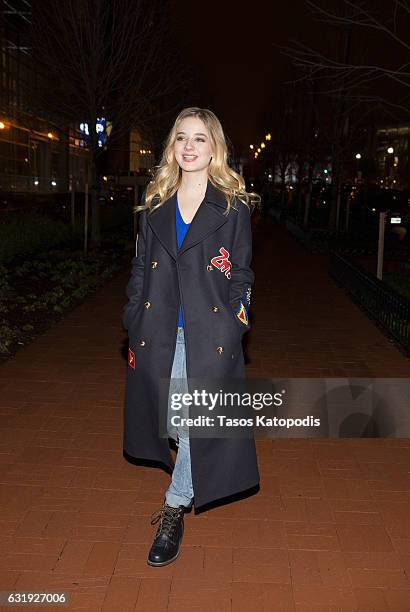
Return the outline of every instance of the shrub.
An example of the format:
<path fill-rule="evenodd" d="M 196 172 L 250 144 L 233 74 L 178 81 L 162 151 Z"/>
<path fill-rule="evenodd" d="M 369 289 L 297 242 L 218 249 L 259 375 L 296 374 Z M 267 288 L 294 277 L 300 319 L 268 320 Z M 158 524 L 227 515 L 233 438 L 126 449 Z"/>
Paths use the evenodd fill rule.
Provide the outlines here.
<path fill-rule="evenodd" d="M 0 224 L 0 262 L 7 263 L 11 261 L 14 257 L 27 253 L 31 253 L 61 244 L 75 239 L 79 234 L 79 229 L 78 227 L 73 231 L 70 225 L 64 223 L 36 213 L 30 213 L 15 215 L 4 223 Z"/>

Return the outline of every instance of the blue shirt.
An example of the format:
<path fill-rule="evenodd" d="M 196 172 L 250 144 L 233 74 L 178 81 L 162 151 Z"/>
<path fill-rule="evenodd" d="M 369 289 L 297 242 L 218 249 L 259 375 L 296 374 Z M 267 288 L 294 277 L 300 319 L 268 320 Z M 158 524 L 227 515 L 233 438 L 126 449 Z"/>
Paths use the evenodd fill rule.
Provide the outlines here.
<path fill-rule="evenodd" d="M 178 203 L 178 198 L 176 201 L 176 229 L 178 250 L 180 249 L 181 245 L 190 225 L 189 223 L 185 223 L 181 215 Z M 179 314 L 178 327 L 183 327 L 183 322 L 182 305 L 180 304 Z"/>

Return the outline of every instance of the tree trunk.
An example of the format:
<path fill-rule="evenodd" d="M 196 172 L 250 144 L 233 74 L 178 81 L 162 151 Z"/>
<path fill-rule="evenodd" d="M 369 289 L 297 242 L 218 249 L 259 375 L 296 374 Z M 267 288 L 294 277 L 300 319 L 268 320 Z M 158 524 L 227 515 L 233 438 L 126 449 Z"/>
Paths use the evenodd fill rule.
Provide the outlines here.
<path fill-rule="evenodd" d="M 283 209 L 285 202 L 285 193 L 286 173 L 286 166 L 283 165 L 283 162 L 280 166 L 280 175 L 281 181 L 280 190 L 281 206 Z"/>
<path fill-rule="evenodd" d="M 101 228 L 100 209 L 99 190 L 100 192 L 96 161 L 95 159 L 92 160 L 91 177 L 91 198 L 92 220 L 91 243 L 93 248 L 98 248 L 101 244 Z"/>
<path fill-rule="evenodd" d="M 96 116 L 90 122 L 89 130 L 90 138 L 90 171 L 91 193 L 91 242 L 92 248 L 99 248 L 101 244 L 101 227 L 100 212 L 99 189 L 99 177 L 97 169 L 97 146 L 98 148 L 97 136 L 95 128 L 96 122 Z"/>
<path fill-rule="evenodd" d="M 339 161 L 340 152 L 333 156 L 333 174 L 332 179 L 331 200 L 331 204 L 330 209 L 328 227 L 330 231 L 336 229 L 337 215 L 338 196 L 340 187 L 340 159 Z"/>
<path fill-rule="evenodd" d="M 329 229 L 334 229 L 338 230 L 338 206 L 340 206 L 341 185 L 343 180 L 344 162 L 343 157 L 344 145 L 348 136 L 349 124 L 349 117 L 344 117 L 345 112 L 346 94 L 346 79 L 343 78 L 337 102 L 333 149 L 332 158 L 332 189 L 331 206 L 329 218 Z M 344 62 L 348 64 L 350 55 L 352 27 L 348 26 L 345 32 L 344 51 Z"/>
<path fill-rule="evenodd" d="M 309 225 L 309 215 L 310 211 L 311 197 L 313 186 L 313 178 L 314 162 L 312 158 L 313 157 L 309 157 L 308 180 L 308 187 L 305 199 L 305 205 L 303 225 L 306 227 Z"/>

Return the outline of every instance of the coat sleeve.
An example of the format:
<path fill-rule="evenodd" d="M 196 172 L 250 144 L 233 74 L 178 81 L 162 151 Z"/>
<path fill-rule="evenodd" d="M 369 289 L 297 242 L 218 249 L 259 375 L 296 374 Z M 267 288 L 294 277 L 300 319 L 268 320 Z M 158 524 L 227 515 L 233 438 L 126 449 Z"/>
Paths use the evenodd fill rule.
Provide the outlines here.
<path fill-rule="evenodd" d="M 244 332 L 250 329 L 248 317 L 251 295 L 251 290 L 254 283 L 254 274 L 250 266 L 252 257 L 252 241 L 251 214 L 245 203 L 238 202 L 239 207 L 238 216 L 233 245 L 232 246 L 231 262 L 232 266 L 231 270 L 230 289 L 229 300 L 239 326 Z"/>
<path fill-rule="evenodd" d="M 136 252 L 136 256 L 134 256 L 131 263 L 132 265 L 131 276 L 126 289 L 126 294 L 128 298 L 128 303 L 124 306 L 123 311 L 122 322 L 125 329 L 128 329 L 129 317 L 132 310 L 138 303 L 142 295 L 143 289 L 146 242 L 147 228 L 147 210 L 145 210 L 140 213 L 139 230 L 137 237 Z"/>

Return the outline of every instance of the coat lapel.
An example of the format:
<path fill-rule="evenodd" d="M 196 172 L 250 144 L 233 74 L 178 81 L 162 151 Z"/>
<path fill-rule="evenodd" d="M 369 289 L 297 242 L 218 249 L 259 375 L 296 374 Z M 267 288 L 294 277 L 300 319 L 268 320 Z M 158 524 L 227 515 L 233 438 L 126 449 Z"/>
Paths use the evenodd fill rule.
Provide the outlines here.
<path fill-rule="evenodd" d="M 228 216 L 223 214 L 227 204 L 224 194 L 219 190 L 208 180 L 206 194 L 193 219 L 183 241 L 179 253 L 177 248 L 176 227 L 176 205 L 177 197 L 176 193 L 172 196 L 157 209 L 152 213 L 148 215 L 148 221 L 153 231 L 168 252 L 175 260 L 187 250 L 201 241 L 214 232 L 228 220 Z"/>

